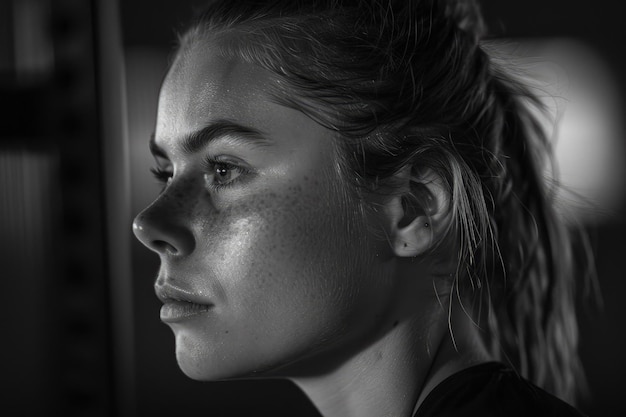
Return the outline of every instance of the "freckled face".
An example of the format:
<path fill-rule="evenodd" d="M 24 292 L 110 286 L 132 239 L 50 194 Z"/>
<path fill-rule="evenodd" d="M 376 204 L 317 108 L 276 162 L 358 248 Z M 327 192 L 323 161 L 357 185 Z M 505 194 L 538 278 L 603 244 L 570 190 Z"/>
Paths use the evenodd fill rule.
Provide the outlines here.
<path fill-rule="evenodd" d="M 174 331 L 178 364 L 187 375 L 195 379 L 210 380 L 248 376 L 255 372 L 289 374 L 289 370 L 346 346 L 371 334 L 390 302 L 391 284 L 387 265 L 377 257 L 384 246 L 370 238 L 355 202 L 346 197 L 346 184 L 341 180 L 330 132 L 296 110 L 273 103 L 268 92 L 274 80 L 270 73 L 256 66 L 232 59 L 225 59 L 201 48 L 175 62 L 161 88 L 155 137 L 156 161 L 167 182 L 158 198 L 136 218 L 134 228 L 138 239 L 160 255 L 161 265 L 155 288 L 162 298 L 168 298 L 161 317 Z M 184 147 L 186 137 L 206 127 L 227 121 L 228 127 L 192 152 Z M 230 125 L 248 128 L 256 133 L 241 132 Z"/>

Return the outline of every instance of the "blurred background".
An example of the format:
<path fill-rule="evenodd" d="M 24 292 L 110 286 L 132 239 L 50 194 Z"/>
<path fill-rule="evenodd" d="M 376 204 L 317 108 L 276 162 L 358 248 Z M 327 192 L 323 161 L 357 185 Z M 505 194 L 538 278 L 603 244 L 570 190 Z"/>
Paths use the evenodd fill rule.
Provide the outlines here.
<path fill-rule="evenodd" d="M 2 374 L 7 388 L 2 389 L 3 415 L 150 416 L 202 413 L 213 416 L 269 415 L 280 416 L 317 416 L 314 409 L 295 387 L 283 381 L 200 383 L 186 379 L 175 364 L 172 332 L 158 320 L 160 304 L 151 289 L 159 260 L 131 237 L 131 218 L 159 192 L 147 169 L 153 164 L 146 145 L 154 125 L 158 91 L 176 36 L 202 0 L 0 0 L 0 273 L 2 277 Z M 580 300 L 581 350 L 592 394 L 579 407 L 590 415 L 626 415 L 626 403 L 623 399 L 626 341 L 624 334 L 626 276 L 621 263 L 626 255 L 624 98 L 626 94 L 625 28 L 619 0 L 545 0 L 503 1 L 491 0 L 481 2 L 491 30 L 497 38 L 510 41 L 506 49 L 522 58 L 544 86 L 546 101 L 562 121 L 554 135 L 563 183 L 588 200 L 567 193 L 561 196 L 562 215 L 584 222 L 589 231 L 596 255 L 602 304 Z"/>

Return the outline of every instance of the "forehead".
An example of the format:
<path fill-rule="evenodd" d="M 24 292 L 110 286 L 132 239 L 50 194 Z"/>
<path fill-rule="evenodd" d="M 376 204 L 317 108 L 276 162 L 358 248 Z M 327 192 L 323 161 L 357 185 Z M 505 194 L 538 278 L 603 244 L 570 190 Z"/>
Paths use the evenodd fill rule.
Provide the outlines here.
<path fill-rule="evenodd" d="M 181 137 L 203 128 L 213 120 L 226 119 L 242 122 L 261 130 L 265 127 L 271 127 L 271 121 L 276 122 L 276 118 L 295 111 L 276 104 L 271 93 L 280 83 L 269 71 L 253 64 L 244 62 L 239 59 L 222 55 L 219 50 L 208 42 L 197 42 L 178 54 L 164 81 L 160 92 L 156 132 L 156 138 Z M 298 118 L 305 115 L 299 114 Z"/>

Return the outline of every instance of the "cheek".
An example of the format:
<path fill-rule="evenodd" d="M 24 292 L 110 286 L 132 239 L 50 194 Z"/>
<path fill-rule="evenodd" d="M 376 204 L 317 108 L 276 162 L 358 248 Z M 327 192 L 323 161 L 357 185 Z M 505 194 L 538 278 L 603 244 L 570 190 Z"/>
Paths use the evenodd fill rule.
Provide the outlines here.
<path fill-rule="evenodd" d="M 371 332 L 370 328 L 380 314 L 388 286 L 380 274 L 379 263 L 369 242 L 367 229 L 357 210 L 329 185 L 312 182 L 308 185 L 274 186 L 273 191 L 261 192 L 226 207 L 215 199 L 215 205 L 197 204 L 195 211 L 197 244 L 189 276 L 193 277 L 192 287 L 197 291 L 206 291 L 215 301 L 215 313 L 201 322 L 175 328 L 178 359 L 185 372 L 199 379 L 220 378 L 279 368 L 286 364 L 305 361 L 323 352 L 329 352 Z"/>
<path fill-rule="evenodd" d="M 208 237 L 204 251 L 212 261 L 214 271 L 220 282 L 228 304 L 244 323 L 250 322 L 250 316 L 267 319 L 263 326 L 272 326 L 280 318 L 283 325 L 292 318 L 320 320 L 324 316 L 343 315 L 342 311 L 349 308 L 350 300 L 359 290 L 356 284 L 362 272 L 355 269 L 365 257 L 365 249 L 358 243 L 363 242 L 362 229 L 354 214 L 350 216 L 348 206 L 330 187 L 313 184 L 306 188 L 299 185 L 287 187 L 284 193 L 269 193 L 250 199 L 243 205 L 224 210 L 218 216 L 223 220 L 207 223 L 204 230 Z"/>

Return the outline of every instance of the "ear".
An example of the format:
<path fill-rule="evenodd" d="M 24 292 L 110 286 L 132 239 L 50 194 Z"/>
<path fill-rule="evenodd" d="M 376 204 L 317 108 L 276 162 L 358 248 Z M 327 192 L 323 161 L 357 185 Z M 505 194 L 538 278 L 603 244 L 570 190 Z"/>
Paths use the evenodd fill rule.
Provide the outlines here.
<path fill-rule="evenodd" d="M 450 197 L 442 179 L 430 169 L 425 169 L 417 174 L 408 167 L 397 174 L 403 185 L 401 194 L 392 197 L 385 205 L 385 211 L 389 227 L 390 244 L 395 255 L 399 257 L 416 257 L 426 252 L 442 239 L 447 232 L 451 220 L 450 207 Z"/>

